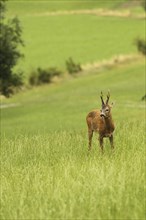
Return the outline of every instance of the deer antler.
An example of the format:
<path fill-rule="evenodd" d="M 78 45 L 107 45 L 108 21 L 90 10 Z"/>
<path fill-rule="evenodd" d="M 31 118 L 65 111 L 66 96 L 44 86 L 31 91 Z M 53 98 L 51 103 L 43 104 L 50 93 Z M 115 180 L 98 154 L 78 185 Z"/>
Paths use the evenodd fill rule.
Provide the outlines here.
<path fill-rule="evenodd" d="M 101 96 L 102 105 L 105 105 L 103 99 L 103 94 L 101 90 L 101 94 L 100 98 Z"/>
<path fill-rule="evenodd" d="M 110 97 L 110 92 L 108 91 L 106 103 L 107 105 Z"/>

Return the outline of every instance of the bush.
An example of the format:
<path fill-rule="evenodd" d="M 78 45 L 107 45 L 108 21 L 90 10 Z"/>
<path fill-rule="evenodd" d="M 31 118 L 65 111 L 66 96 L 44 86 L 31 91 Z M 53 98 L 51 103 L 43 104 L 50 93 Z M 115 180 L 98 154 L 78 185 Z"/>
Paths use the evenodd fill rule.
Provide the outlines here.
<path fill-rule="evenodd" d="M 66 66 L 68 73 L 72 74 L 77 73 L 81 71 L 82 71 L 81 65 L 80 64 L 76 64 L 71 57 L 66 61 Z"/>
<path fill-rule="evenodd" d="M 38 79 L 37 72 L 33 71 L 33 73 L 32 71 L 29 77 L 29 84 L 33 86 L 37 85 L 38 83 Z"/>
<path fill-rule="evenodd" d="M 137 46 L 138 51 L 142 53 L 144 55 L 146 55 L 146 41 L 142 39 L 139 38 L 135 40 L 135 42 Z"/>
<path fill-rule="evenodd" d="M 14 93 L 20 89 L 24 83 L 23 80 L 23 74 L 21 73 L 17 74 L 19 73 L 15 74 L 14 72 L 9 79 L 4 80 L 0 78 L 0 93 L 6 96 L 6 97 L 10 97 L 10 95 Z"/>
<path fill-rule="evenodd" d="M 17 74 L 13 74 L 12 77 L 11 81 L 13 86 L 15 87 L 19 87 L 18 88 L 22 86 L 24 84 L 23 79 L 23 74 L 21 71 L 18 75 L 18 72 Z"/>
<path fill-rule="evenodd" d="M 146 94 L 144 96 L 143 95 L 141 99 L 142 101 L 146 100 Z"/>
<path fill-rule="evenodd" d="M 41 84 L 50 83 L 51 81 L 52 76 L 49 71 L 44 69 L 38 68 L 37 72 L 38 70 L 38 84 Z"/>
<path fill-rule="evenodd" d="M 60 76 L 62 73 L 61 71 L 56 68 L 53 67 L 48 69 L 43 69 L 39 67 L 38 69 L 37 67 L 37 70 L 32 72 L 29 78 L 29 84 L 33 86 L 38 85 L 51 83 L 53 78 L 56 76 Z"/>

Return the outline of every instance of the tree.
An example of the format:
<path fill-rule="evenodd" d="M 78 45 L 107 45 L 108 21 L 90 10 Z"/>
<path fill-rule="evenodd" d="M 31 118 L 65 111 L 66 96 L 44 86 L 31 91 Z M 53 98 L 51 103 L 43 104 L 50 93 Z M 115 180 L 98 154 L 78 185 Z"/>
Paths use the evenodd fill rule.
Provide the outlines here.
<path fill-rule="evenodd" d="M 146 0 L 141 0 L 142 7 L 143 7 L 146 12 Z"/>
<path fill-rule="evenodd" d="M 14 89 L 20 87 L 23 83 L 22 78 L 22 74 L 13 72 L 13 67 L 17 64 L 18 60 L 23 56 L 20 52 L 18 48 L 19 44 L 24 46 L 21 36 L 22 31 L 19 20 L 17 17 L 13 18 L 9 20 L 6 20 L 5 16 L 6 8 L 6 0 L 0 0 L 0 93 L 8 97 L 13 93 Z"/>

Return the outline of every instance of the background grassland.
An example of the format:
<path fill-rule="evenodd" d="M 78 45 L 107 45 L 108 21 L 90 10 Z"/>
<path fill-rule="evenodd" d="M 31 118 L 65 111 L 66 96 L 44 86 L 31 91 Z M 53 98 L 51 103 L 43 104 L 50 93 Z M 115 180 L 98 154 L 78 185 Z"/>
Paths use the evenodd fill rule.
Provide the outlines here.
<path fill-rule="evenodd" d="M 103 8 L 119 8 L 126 0 L 107 1 L 91 0 L 75 0 L 77 1 L 72 0 L 64 1 L 60 0 L 56 1 L 48 0 L 41 0 L 37 1 L 33 0 L 29 0 L 25 1 L 25 0 L 20 2 L 19 0 L 9 0 L 8 4 L 9 8 L 9 14 L 12 15 L 16 14 L 19 16 L 29 14 L 27 13 L 33 14 L 40 13 L 44 13 L 49 11 L 70 10 L 88 9 Z"/>
<path fill-rule="evenodd" d="M 37 6 L 33 7 L 34 13 L 28 8 L 34 4 L 45 4 L 45 10 L 48 11 L 47 4 L 51 2 L 45 2 L 41 3 L 38 1 L 33 1 L 25 6 L 23 8 L 23 4 L 26 4 L 26 0 L 18 3 L 11 3 L 17 6 L 19 10 L 8 4 L 8 13 L 10 17 L 11 12 L 19 15 L 23 31 L 22 37 L 25 43 L 25 47 L 21 49 L 25 56 L 23 60 L 18 63 L 18 68 L 24 71 L 26 79 L 32 70 L 37 68 L 39 66 L 46 68 L 52 66 L 56 66 L 64 71 L 65 67 L 65 61 L 71 56 L 76 62 L 80 62 L 82 64 L 104 59 L 108 59 L 116 55 L 134 53 L 136 52 L 136 47 L 133 40 L 138 37 L 138 36 L 144 38 L 145 34 L 144 32 L 145 24 L 145 19 L 112 17 L 100 17 L 92 14 L 86 15 L 57 15 L 51 16 L 46 13 L 41 12 L 41 7 Z M 24 9 L 24 13 L 18 13 Z"/>
<path fill-rule="evenodd" d="M 113 108 L 114 114 L 117 120 L 123 120 L 123 116 L 128 121 L 143 120 L 144 114 L 144 105 L 140 100 L 144 93 L 145 71 L 144 59 L 141 62 L 134 65 L 132 64 L 128 66 L 112 70 L 108 70 L 102 73 L 91 72 L 90 75 L 80 76 L 71 80 L 68 79 L 66 82 L 43 87 L 35 88 L 29 91 L 22 93 L 20 93 L 9 100 L 5 100 L 5 104 L 18 104 L 18 108 L 10 108 L 2 109 L 2 124 L 3 130 L 7 135 L 22 132 L 27 133 L 34 133 L 44 131 L 48 132 L 63 129 L 85 129 L 85 118 L 88 111 L 95 108 L 100 108 L 100 101 L 99 96 L 101 89 L 106 92 L 110 88 L 112 95 L 112 101 L 115 102 L 115 108 Z M 13 133 L 13 126 L 15 126 L 15 130 Z"/>

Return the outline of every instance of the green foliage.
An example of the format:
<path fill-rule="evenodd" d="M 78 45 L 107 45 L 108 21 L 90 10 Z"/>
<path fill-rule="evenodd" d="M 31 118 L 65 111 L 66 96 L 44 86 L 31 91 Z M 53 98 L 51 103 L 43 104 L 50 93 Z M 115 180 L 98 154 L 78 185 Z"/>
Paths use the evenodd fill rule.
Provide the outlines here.
<path fill-rule="evenodd" d="M 0 9 L 1 13 L 0 26 L 0 43 L 1 41 L 0 48 L 0 93 L 8 97 L 12 92 L 13 94 L 13 87 L 17 87 L 23 85 L 22 74 L 17 74 L 13 72 L 13 67 L 17 64 L 18 60 L 22 57 L 22 55 L 19 51 L 18 46 L 23 44 L 21 37 L 22 30 L 21 29 L 19 20 L 16 17 L 6 22 L 5 19 L 5 2 L 4 0 L 0 0 Z"/>
<path fill-rule="evenodd" d="M 146 12 L 146 0 L 141 0 L 142 7 L 143 7 Z"/>
<path fill-rule="evenodd" d="M 0 20 L 5 18 L 6 5 L 5 4 L 6 0 L 0 0 Z"/>
<path fill-rule="evenodd" d="M 146 55 L 146 40 L 139 38 L 138 37 L 135 41 L 135 42 L 137 46 L 138 51 L 142 53 L 144 55 Z"/>
<path fill-rule="evenodd" d="M 23 85 L 24 84 L 23 81 L 23 73 L 21 72 L 16 74 L 14 73 L 7 79 L 6 80 L 0 79 L 0 93 L 6 96 L 7 97 L 11 96 L 9 95 L 19 91 Z"/>
<path fill-rule="evenodd" d="M 22 86 L 23 84 L 23 73 L 21 72 L 16 74 L 14 73 L 13 73 L 11 81 L 13 86 L 18 88 Z"/>
<path fill-rule="evenodd" d="M 56 68 L 53 67 L 48 69 L 43 69 L 39 67 L 38 69 L 37 67 L 37 70 L 32 72 L 30 75 L 29 80 L 29 84 L 33 86 L 35 85 L 39 85 L 44 84 L 51 83 L 52 79 L 56 76 L 60 76 L 62 73 L 61 71 Z"/>
<path fill-rule="evenodd" d="M 81 65 L 74 62 L 72 58 L 70 57 L 66 62 L 66 66 L 68 73 L 73 74 L 77 73 L 81 71 L 82 71 Z"/>
<path fill-rule="evenodd" d="M 30 75 L 28 80 L 29 82 L 29 84 L 33 86 L 38 84 L 38 76 L 36 71 L 32 71 Z"/>
<path fill-rule="evenodd" d="M 144 101 L 146 100 L 146 94 L 143 96 L 142 96 L 141 100 Z"/>
<path fill-rule="evenodd" d="M 51 81 L 51 79 L 53 76 L 50 72 L 44 69 L 39 68 L 37 69 L 38 73 L 38 84 L 43 84 L 52 82 Z"/>

